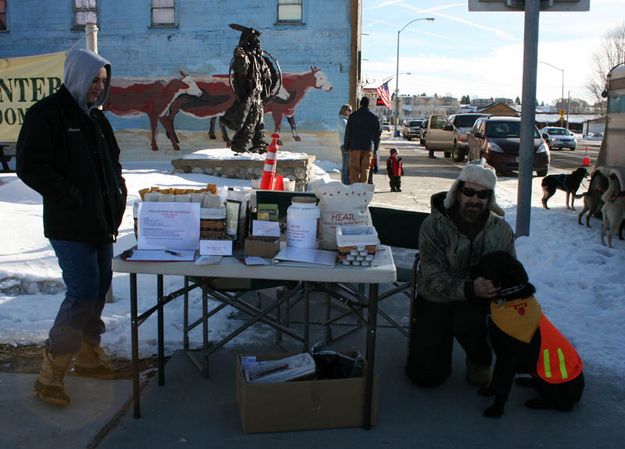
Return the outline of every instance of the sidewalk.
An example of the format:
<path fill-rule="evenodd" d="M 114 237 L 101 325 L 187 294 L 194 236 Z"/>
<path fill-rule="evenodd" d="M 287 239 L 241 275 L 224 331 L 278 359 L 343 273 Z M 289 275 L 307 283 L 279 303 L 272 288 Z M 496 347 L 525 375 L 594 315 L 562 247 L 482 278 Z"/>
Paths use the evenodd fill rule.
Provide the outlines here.
<path fill-rule="evenodd" d="M 453 374 L 445 384 L 435 389 L 415 388 L 403 373 L 407 340 L 395 330 L 384 326 L 383 320 L 379 320 L 375 368 L 379 378 L 379 423 L 369 431 L 358 428 L 262 434 L 242 434 L 234 390 L 234 362 L 237 353 L 257 353 L 278 352 L 272 336 L 252 347 L 237 345 L 235 340 L 210 357 L 210 378 L 203 378 L 183 352 L 174 353 L 165 368 L 165 386 L 158 386 L 156 377 L 152 377 L 142 392 L 142 419 L 134 419 L 130 405 L 131 386 L 128 380 L 106 381 L 68 377 L 66 383 L 73 405 L 65 410 L 43 404 L 31 395 L 35 375 L 0 373 L 0 449 L 79 449 L 90 448 L 109 449 L 214 448 L 219 449 L 342 448 L 388 448 L 493 449 L 497 448 L 526 449 L 542 447 L 576 449 L 596 448 L 619 449 L 625 440 L 625 388 L 621 380 L 585 366 L 586 388 L 582 402 L 570 413 L 528 410 L 521 404 L 532 395 L 530 391 L 518 387 L 513 389 L 503 417 L 499 420 L 482 418 L 481 412 L 491 403 L 489 399 L 480 397 L 464 380 L 464 360 L 461 348 L 455 349 Z M 447 162 L 424 158 L 425 151 L 406 151 L 404 162 L 407 171 L 419 168 L 421 177 L 405 176 L 401 193 L 390 193 L 383 174 L 375 175 L 376 191 L 373 204 L 408 209 L 429 211 L 429 197 L 434 187 L 436 191 L 444 184 L 427 175 L 433 165 Z M 395 296 L 380 306 L 406 325 L 409 306 L 405 297 Z M 331 347 L 335 349 L 365 349 L 365 334 L 362 330 Z M 311 342 L 318 342 L 322 329 L 313 325 Z M 284 347 L 289 350 L 298 350 L 298 345 L 285 338 Z M 450 166 L 449 185 L 457 175 L 457 169 Z"/>

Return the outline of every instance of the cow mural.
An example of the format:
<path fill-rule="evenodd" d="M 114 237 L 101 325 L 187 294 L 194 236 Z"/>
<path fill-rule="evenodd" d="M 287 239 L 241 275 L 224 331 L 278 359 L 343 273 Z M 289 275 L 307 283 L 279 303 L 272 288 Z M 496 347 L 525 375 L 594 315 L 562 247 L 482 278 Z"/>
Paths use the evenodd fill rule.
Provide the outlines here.
<path fill-rule="evenodd" d="M 215 139 L 215 120 L 224 113 L 234 100 L 234 93 L 230 87 L 228 75 L 196 76 L 191 77 L 187 75 L 181 79 L 188 87 L 180 87 L 174 91 L 161 92 L 159 99 L 151 96 L 158 94 L 151 89 L 144 88 L 147 84 L 138 85 L 122 80 L 117 82 L 118 89 L 114 89 L 112 84 L 108 105 L 103 108 L 119 116 L 136 115 L 140 113 L 149 114 L 152 133 L 152 149 L 157 151 L 156 138 L 158 121 L 165 128 L 166 134 L 175 150 L 179 150 L 179 140 L 176 134 L 174 123 L 176 115 L 180 113 L 199 119 L 210 118 L 209 138 Z M 283 84 L 280 90 L 264 107 L 265 113 L 272 115 L 275 132 L 280 132 L 282 120 L 285 116 L 291 128 L 293 139 L 297 141 L 301 140 L 297 130 L 294 116 L 296 107 L 310 88 L 319 89 L 326 92 L 332 91 L 333 87 L 324 72 L 312 66 L 310 71 L 299 73 L 283 73 Z M 226 129 L 221 127 L 223 140 L 229 144 L 229 138 Z M 163 80 L 154 80 L 153 82 L 162 86 Z"/>
<path fill-rule="evenodd" d="M 156 141 L 158 122 L 162 124 L 175 150 L 179 150 L 178 141 L 172 137 L 175 133 L 166 117 L 171 105 L 180 95 L 199 96 L 202 92 L 191 76 L 181 71 L 180 78 L 153 80 L 149 79 L 113 78 L 108 98 L 102 109 L 121 117 L 130 116 L 134 117 L 143 114 L 148 116 L 151 129 L 151 149 L 157 152 L 158 148 Z"/>

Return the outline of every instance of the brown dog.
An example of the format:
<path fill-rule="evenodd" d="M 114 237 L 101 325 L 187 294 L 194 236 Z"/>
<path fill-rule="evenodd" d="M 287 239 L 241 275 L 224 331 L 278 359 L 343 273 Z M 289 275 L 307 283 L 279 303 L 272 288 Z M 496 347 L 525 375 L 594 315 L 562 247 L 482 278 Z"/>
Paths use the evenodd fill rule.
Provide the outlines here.
<path fill-rule="evenodd" d="M 622 224 L 622 222 L 625 218 L 625 196 L 615 192 L 615 182 L 610 176 L 609 181 L 609 187 L 603 195 L 602 198 L 604 204 L 601 210 L 603 218 L 603 221 L 601 229 L 601 240 L 602 244 L 605 244 L 605 236 L 607 232 L 607 241 L 608 247 L 612 248 L 612 236 Z"/>
<path fill-rule="evenodd" d="M 562 190 L 566 192 L 566 207 L 569 208 L 569 198 L 570 200 L 570 208 L 575 211 L 574 204 L 575 195 L 580 186 L 582 180 L 589 175 L 585 168 L 581 167 L 569 174 L 549 175 L 543 178 L 541 184 L 543 191 L 542 203 L 544 208 L 549 209 L 547 202 L 556 192 L 558 190 Z"/>
<path fill-rule="evenodd" d="M 583 198 L 584 207 L 582 211 L 578 216 L 578 223 L 582 225 L 582 218 L 586 213 L 586 226 L 590 228 L 590 220 L 591 216 L 597 216 L 603 205 L 602 196 L 609 186 L 608 177 L 604 175 L 598 170 L 592 174 L 590 184 L 587 191 L 580 195 L 575 195 L 575 198 Z"/>

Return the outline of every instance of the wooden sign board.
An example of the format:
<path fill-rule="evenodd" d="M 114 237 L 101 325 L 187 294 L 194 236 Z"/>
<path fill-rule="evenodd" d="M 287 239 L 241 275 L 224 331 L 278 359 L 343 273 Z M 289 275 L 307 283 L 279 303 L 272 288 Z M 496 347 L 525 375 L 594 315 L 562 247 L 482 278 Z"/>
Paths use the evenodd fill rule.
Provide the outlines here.
<path fill-rule="evenodd" d="M 525 7 L 525 0 L 468 0 L 468 10 L 471 11 L 491 12 L 510 11 L 524 11 Z M 540 11 L 589 11 L 590 7 L 590 0 L 540 0 Z"/>

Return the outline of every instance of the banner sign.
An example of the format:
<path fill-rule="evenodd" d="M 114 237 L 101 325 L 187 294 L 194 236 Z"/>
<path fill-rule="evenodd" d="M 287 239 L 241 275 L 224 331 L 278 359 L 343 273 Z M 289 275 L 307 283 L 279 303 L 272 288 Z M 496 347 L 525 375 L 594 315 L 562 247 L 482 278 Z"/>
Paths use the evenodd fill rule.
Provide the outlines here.
<path fill-rule="evenodd" d="M 0 59 L 0 142 L 13 142 L 17 140 L 18 134 L 28 108 L 41 99 L 57 91 L 62 84 L 64 64 L 66 55 L 65 51 L 41 55 Z"/>

